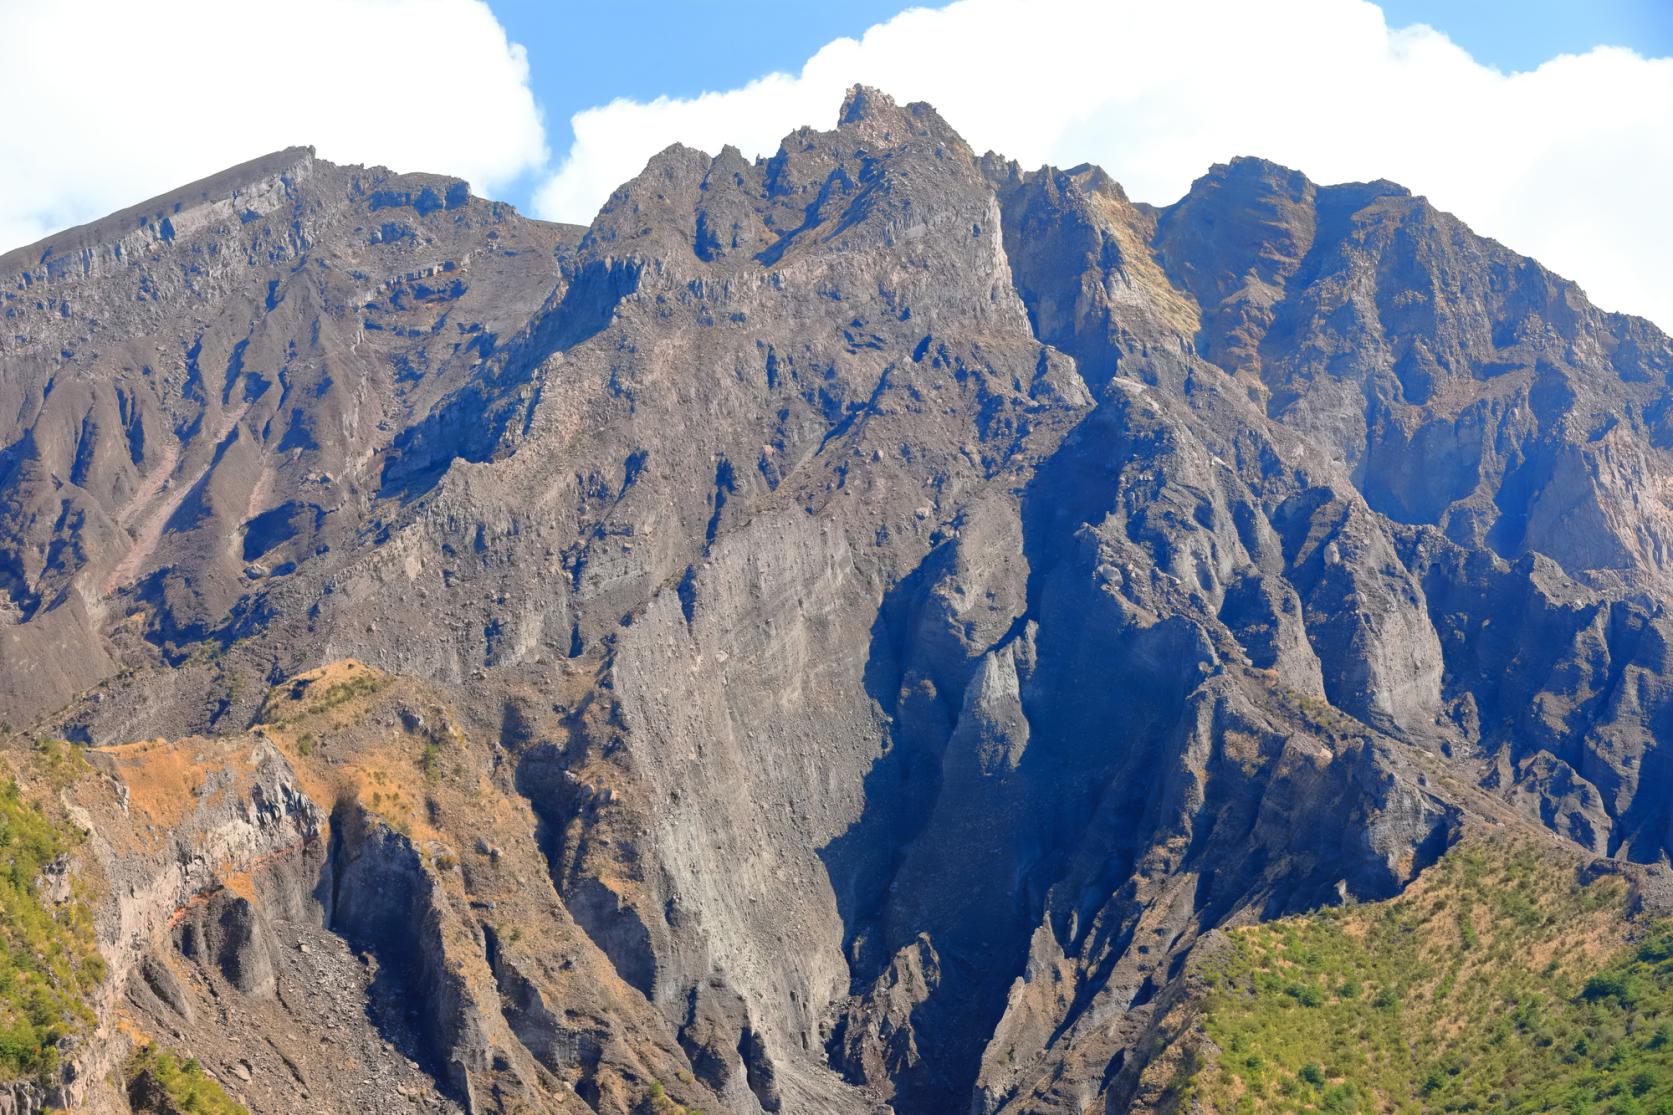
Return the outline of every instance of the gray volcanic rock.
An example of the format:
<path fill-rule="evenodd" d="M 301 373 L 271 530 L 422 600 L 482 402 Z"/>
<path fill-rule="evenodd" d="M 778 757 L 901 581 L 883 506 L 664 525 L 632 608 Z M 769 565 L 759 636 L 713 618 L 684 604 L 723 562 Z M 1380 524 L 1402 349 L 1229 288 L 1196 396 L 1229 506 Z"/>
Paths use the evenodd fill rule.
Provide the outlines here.
<path fill-rule="evenodd" d="M 1128 1109 L 1191 950 L 1224 925 L 1399 891 L 1475 823 L 1540 825 L 1596 854 L 1658 864 L 1673 854 L 1669 588 L 1673 583 L 1673 342 L 1644 321 L 1596 311 L 1579 290 L 1389 183 L 1322 186 L 1259 159 L 1215 167 L 1172 207 L 1137 205 L 1098 167 L 1033 170 L 974 153 L 933 110 L 856 86 L 831 131 L 797 130 L 768 160 L 670 147 L 613 195 L 588 230 L 530 221 L 447 178 L 332 165 L 292 149 L 0 259 L 7 330 L 0 346 L 0 714 L 89 744 L 281 726 L 272 709 L 306 699 L 313 669 L 352 657 L 415 686 L 371 728 L 330 722 L 287 744 L 286 822 L 309 830 L 285 884 L 210 898 L 177 925 L 204 942 L 189 982 L 156 949 L 153 910 L 117 931 L 127 998 L 197 1043 L 213 993 L 306 1029 L 307 1009 L 285 999 L 293 939 L 366 955 L 364 978 L 329 977 L 366 1006 L 350 1027 L 367 1049 L 386 1039 L 444 1102 L 479 1110 L 661 1110 L 674 1101 L 714 1112 L 1036 1112 Z M 446 854 L 425 845 L 461 835 L 439 788 L 411 834 L 376 818 L 371 782 L 331 768 L 370 762 L 382 733 L 413 743 L 430 787 L 458 782 L 481 831 Z M 293 1109 L 259 1078 L 242 1090 L 253 1111 Z M 116 857 L 108 872 L 180 871 Z"/>

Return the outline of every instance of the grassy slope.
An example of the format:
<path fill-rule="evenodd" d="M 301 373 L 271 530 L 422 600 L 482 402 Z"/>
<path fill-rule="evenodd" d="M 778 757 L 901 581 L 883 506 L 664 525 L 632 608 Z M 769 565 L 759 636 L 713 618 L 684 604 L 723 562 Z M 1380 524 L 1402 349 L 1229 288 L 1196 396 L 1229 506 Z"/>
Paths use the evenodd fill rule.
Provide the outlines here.
<path fill-rule="evenodd" d="M 77 835 L 21 796 L 16 781 L 0 780 L 0 1080 L 47 1076 L 58 1066 L 58 1040 L 94 1022 L 86 998 L 103 977 L 103 965 L 97 950 L 90 911 L 79 895 L 61 904 L 51 904 L 40 892 L 44 870 L 68 851 Z"/>
<path fill-rule="evenodd" d="M 1631 926 L 1626 917 L 1627 887 L 1616 877 L 1581 883 L 1573 861 L 1542 842 L 1477 839 L 1454 850 L 1399 898 L 1383 903 L 1327 910 L 1233 931 L 1229 946 L 1202 967 L 1206 991 L 1197 1026 L 1198 1051 L 1186 1059 L 1170 1090 L 1182 1108 L 1215 1111 L 1480 1111 L 1673 1112 L 1673 926 Z"/>
<path fill-rule="evenodd" d="M 192 1059 L 180 1060 L 172 1052 L 147 1044 L 136 1050 L 129 1063 L 128 1072 L 130 1079 L 147 1072 L 168 1098 L 171 1105 L 178 1110 L 196 1115 L 247 1115 L 247 1110 L 228 1096 L 219 1083 L 205 1073 L 197 1061 Z"/>

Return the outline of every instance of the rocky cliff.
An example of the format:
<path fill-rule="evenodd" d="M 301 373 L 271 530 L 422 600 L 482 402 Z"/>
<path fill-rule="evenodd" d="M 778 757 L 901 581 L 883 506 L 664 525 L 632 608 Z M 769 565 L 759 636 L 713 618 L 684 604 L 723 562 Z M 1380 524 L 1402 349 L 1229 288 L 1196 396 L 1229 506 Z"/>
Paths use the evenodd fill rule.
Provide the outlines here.
<path fill-rule="evenodd" d="M 332 165 L 293 148 L 0 258 L 0 708 L 24 789 L 90 836 L 75 851 L 109 971 L 49 1090 L 96 1110 L 124 1111 L 123 1049 L 152 1040 L 194 1055 L 250 1110 L 569 1110 L 1022 1115 L 1147 1106 L 1198 943 L 1224 928 L 1342 903 L 1393 898 L 1473 828 L 1522 827 L 1652 872 L 1673 853 L 1673 665 L 1663 601 L 1673 589 L 1673 342 L 1644 321 L 1597 311 L 1580 290 L 1388 182 L 1326 186 L 1256 158 L 1214 167 L 1170 208 L 1136 204 L 1098 167 L 1028 169 L 972 150 L 933 110 L 856 86 L 831 131 L 797 130 L 769 160 L 669 148 L 614 194 L 588 229 L 533 222 L 447 178 Z M 44 780 L 38 739 L 79 745 L 89 769 Z"/>

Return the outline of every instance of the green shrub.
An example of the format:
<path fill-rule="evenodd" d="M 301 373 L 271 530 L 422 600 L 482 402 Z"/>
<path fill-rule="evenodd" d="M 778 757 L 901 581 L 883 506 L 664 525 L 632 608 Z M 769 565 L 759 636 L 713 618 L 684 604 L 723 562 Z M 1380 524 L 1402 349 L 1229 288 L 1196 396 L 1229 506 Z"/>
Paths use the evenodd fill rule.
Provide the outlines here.
<path fill-rule="evenodd" d="M 1627 972 L 1605 972 L 1588 979 L 1581 992 L 1581 998 L 1591 1003 L 1612 998 L 1625 1007 L 1630 1007 L 1636 997 Z"/>
<path fill-rule="evenodd" d="M 1533 844 L 1494 839 L 1457 847 L 1426 873 L 1422 886 L 1389 902 L 1325 910 L 1232 931 L 1229 947 L 1202 965 L 1201 1030 L 1220 1054 L 1209 1061 L 1192 1054 L 1168 1089 L 1206 1111 L 1451 1112 L 1673 1112 L 1673 924 L 1653 927 L 1643 942 L 1623 948 L 1609 962 L 1587 961 L 1578 943 L 1592 928 L 1626 935 L 1626 891 L 1614 877 L 1582 883 L 1570 863 Z"/>
<path fill-rule="evenodd" d="M 61 789 L 71 784 L 90 767 L 80 749 L 74 744 L 64 739 L 52 737 L 43 737 L 36 740 L 34 748 L 37 764 L 48 783 L 54 787 Z"/>
<path fill-rule="evenodd" d="M 104 965 L 97 949 L 91 911 L 72 885 L 70 900 L 51 905 L 39 890 L 47 869 L 67 853 L 77 834 L 54 823 L 43 811 L 23 799 L 14 780 L 0 784 L 0 1079 L 31 1077 L 46 1079 L 57 1067 L 59 1041 L 90 1026 L 94 1020 L 87 998 L 104 976 Z"/>
<path fill-rule="evenodd" d="M 217 1081 L 207 1075 L 195 1059 L 181 1060 L 167 1050 L 148 1044 L 135 1051 L 129 1061 L 127 1074 L 130 1082 L 148 1073 L 177 1109 L 199 1115 L 248 1115 L 246 1108 L 232 1099 Z"/>

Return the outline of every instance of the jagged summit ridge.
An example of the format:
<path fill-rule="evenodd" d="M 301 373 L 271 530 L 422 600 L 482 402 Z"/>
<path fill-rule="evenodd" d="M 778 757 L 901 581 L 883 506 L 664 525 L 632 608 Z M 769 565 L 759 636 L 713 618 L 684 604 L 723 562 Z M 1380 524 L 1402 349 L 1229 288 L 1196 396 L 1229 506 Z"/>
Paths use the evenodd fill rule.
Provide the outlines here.
<path fill-rule="evenodd" d="M 313 1097 L 331 1096 L 316 1001 L 290 993 L 325 978 L 352 1009 L 330 1013 L 341 1032 L 442 1108 L 632 1111 L 660 1101 L 734 1113 L 1146 1110 L 1198 946 L 1230 924 L 1398 893 L 1449 847 L 1484 825 L 1554 833 L 1580 856 L 1638 861 L 1647 880 L 1673 849 L 1663 728 L 1673 710 L 1666 650 L 1673 344 L 1644 321 L 1595 311 L 1577 289 L 1388 183 L 1325 186 L 1258 159 L 1214 167 L 1174 206 L 1137 205 L 1099 167 L 1029 169 L 971 151 L 933 110 L 856 86 L 831 130 L 798 129 L 767 159 L 671 147 L 615 192 L 587 230 L 531 221 L 440 178 L 309 162 L 186 190 L 203 203 L 135 246 L 7 287 L 0 405 L 0 699 L 20 764 L 46 733 L 94 746 L 101 775 L 65 791 L 116 834 L 85 852 L 93 876 L 134 881 L 145 897 L 106 893 L 113 982 L 148 1032 L 174 1034 L 225 1079 L 241 1054 L 209 1021 L 222 1001 L 314 1050 L 288 1053 Z M 279 1060 L 245 1065 L 253 1110 L 293 1110 L 296 1077 Z"/>
<path fill-rule="evenodd" d="M 236 202 L 242 196 L 253 195 L 257 206 L 276 183 L 288 177 L 297 179 L 307 174 L 316 156 L 313 146 L 295 146 L 261 156 L 94 221 L 53 234 L 37 242 L 0 255 L 0 274 L 19 276 L 24 281 L 34 281 L 36 267 L 56 278 L 53 262 L 103 248 L 111 248 L 140 232 L 148 231 L 154 239 L 171 240 L 176 234 L 174 223 L 184 211 Z"/>
<path fill-rule="evenodd" d="M 870 86 L 856 83 L 847 92 L 838 115 L 838 129 L 853 128 L 887 143 L 895 132 L 953 138 L 957 142 L 962 142 L 933 107 L 924 102 L 913 102 L 901 107 L 889 94 Z"/>

